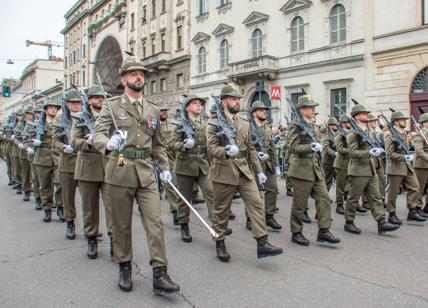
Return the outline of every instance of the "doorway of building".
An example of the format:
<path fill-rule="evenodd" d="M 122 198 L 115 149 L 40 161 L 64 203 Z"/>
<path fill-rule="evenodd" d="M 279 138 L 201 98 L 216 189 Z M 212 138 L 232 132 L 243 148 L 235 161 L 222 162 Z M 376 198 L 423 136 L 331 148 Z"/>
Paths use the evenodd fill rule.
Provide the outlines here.
<path fill-rule="evenodd" d="M 409 97 L 411 113 L 417 121 L 421 113 L 428 113 L 428 67 L 426 67 L 418 73 L 414 79 L 412 83 L 411 90 Z M 413 122 L 412 124 L 412 130 L 413 128 Z"/>

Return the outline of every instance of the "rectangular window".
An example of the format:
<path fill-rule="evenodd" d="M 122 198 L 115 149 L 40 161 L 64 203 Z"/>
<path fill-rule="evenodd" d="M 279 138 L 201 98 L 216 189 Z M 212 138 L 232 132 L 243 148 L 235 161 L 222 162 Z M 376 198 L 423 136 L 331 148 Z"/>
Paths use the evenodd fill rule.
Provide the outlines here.
<path fill-rule="evenodd" d="M 176 83 L 177 89 L 179 89 L 183 88 L 184 84 L 184 76 L 181 72 L 181 74 L 177 74 L 176 77 Z"/>
<path fill-rule="evenodd" d="M 146 82 L 143 87 L 143 95 L 148 95 L 149 94 L 148 91 L 148 85 Z"/>
<path fill-rule="evenodd" d="M 143 20 L 142 19 L 143 24 L 147 22 L 147 8 L 145 4 L 143 7 L 143 14 L 142 18 Z"/>
<path fill-rule="evenodd" d="M 207 13 L 207 7 L 206 0 L 198 0 L 199 6 L 199 15 L 203 15 Z"/>
<path fill-rule="evenodd" d="M 162 10 L 160 11 L 165 12 L 166 10 L 166 0 L 162 0 Z"/>
<path fill-rule="evenodd" d="M 160 81 L 160 92 L 165 92 L 166 90 L 166 78 L 161 78 Z"/>
<path fill-rule="evenodd" d="M 156 50 L 155 39 L 154 37 L 151 42 L 152 43 L 151 48 L 151 54 L 154 55 Z"/>
<path fill-rule="evenodd" d="M 85 70 L 82 70 L 82 86 L 85 86 L 86 81 L 85 74 Z"/>
<path fill-rule="evenodd" d="M 291 93 L 291 102 L 295 105 L 297 104 L 298 100 L 299 97 L 305 94 L 302 92 L 297 92 L 295 93 Z"/>
<path fill-rule="evenodd" d="M 80 73 L 78 70 L 76 73 L 76 85 L 79 86 L 80 84 L 79 83 L 80 77 Z"/>
<path fill-rule="evenodd" d="M 152 0 L 152 18 L 155 18 L 156 16 L 156 0 Z"/>
<path fill-rule="evenodd" d="M 135 28 L 135 17 L 134 13 L 131 13 L 131 30 L 132 32 Z"/>
<path fill-rule="evenodd" d="M 220 6 L 223 6 L 229 3 L 230 0 L 220 0 Z"/>
<path fill-rule="evenodd" d="M 177 26 L 177 50 L 183 49 L 182 48 L 182 26 L 180 25 L 181 26 Z"/>
<path fill-rule="evenodd" d="M 64 69 L 68 69 L 67 68 L 68 62 L 67 64 L 68 59 L 66 55 L 64 58 Z"/>
<path fill-rule="evenodd" d="M 157 90 L 157 88 L 156 81 L 154 80 L 152 81 L 151 82 L 151 93 L 152 95 L 156 94 Z"/>
<path fill-rule="evenodd" d="M 147 58 L 146 57 L 146 42 L 144 41 L 142 45 L 143 45 L 142 48 L 143 55 L 143 59 Z"/>
<path fill-rule="evenodd" d="M 423 25 L 428 24 L 428 0 L 423 0 Z"/>
<path fill-rule="evenodd" d="M 84 43 L 82 46 L 82 58 L 85 59 L 86 59 L 86 46 Z"/>
<path fill-rule="evenodd" d="M 341 115 L 339 111 L 337 110 L 336 105 L 343 113 L 347 113 L 347 89 L 345 88 L 338 88 L 336 89 L 331 89 L 330 92 L 330 115 L 337 118 Z"/>
<path fill-rule="evenodd" d="M 167 34 L 163 33 L 161 35 L 161 51 L 164 52 L 165 52 L 166 48 L 166 35 Z"/>

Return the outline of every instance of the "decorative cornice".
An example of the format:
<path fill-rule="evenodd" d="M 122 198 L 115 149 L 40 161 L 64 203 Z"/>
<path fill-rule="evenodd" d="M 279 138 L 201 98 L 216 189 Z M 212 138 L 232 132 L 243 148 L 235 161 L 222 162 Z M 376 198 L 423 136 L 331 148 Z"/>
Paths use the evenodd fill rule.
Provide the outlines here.
<path fill-rule="evenodd" d="M 269 15 L 254 11 L 243 21 L 243 24 L 247 26 L 251 26 L 257 24 L 267 21 L 269 19 Z"/>
<path fill-rule="evenodd" d="M 294 12 L 300 10 L 307 8 L 312 5 L 312 1 L 308 0 L 289 0 L 280 8 L 280 12 L 281 11 L 285 14 L 289 14 Z"/>
<path fill-rule="evenodd" d="M 202 32 L 198 32 L 193 38 L 191 41 L 192 42 L 196 44 L 197 44 L 210 40 L 210 35 L 207 34 Z"/>
<path fill-rule="evenodd" d="M 221 23 L 216 28 L 212 33 L 215 37 L 217 37 L 232 33 L 234 31 L 234 27 Z"/>

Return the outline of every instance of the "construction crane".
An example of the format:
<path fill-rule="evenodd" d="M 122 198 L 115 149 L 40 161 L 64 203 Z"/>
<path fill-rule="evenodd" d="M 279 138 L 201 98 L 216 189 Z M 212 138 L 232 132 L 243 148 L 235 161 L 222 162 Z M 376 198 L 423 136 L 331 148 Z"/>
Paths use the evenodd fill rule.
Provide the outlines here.
<path fill-rule="evenodd" d="M 32 45 L 44 46 L 48 48 L 48 59 L 53 59 L 54 57 L 52 51 L 52 47 L 62 47 L 64 46 L 62 42 L 56 42 L 49 40 L 44 41 L 46 42 L 40 42 L 28 40 L 26 40 L 26 46 L 28 47 Z"/>

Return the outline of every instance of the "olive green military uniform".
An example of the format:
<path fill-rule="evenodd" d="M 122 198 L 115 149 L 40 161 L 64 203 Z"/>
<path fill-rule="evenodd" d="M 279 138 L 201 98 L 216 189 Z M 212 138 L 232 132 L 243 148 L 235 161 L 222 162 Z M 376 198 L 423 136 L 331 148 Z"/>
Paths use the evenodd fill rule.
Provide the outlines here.
<path fill-rule="evenodd" d="M 20 140 L 18 139 L 21 131 L 22 121 L 19 121 L 14 129 L 14 137 L 12 147 L 11 156 L 13 168 L 13 172 L 14 182 L 22 187 L 21 165 L 20 156 L 20 150 L 18 147 Z M 21 114 L 21 111 L 17 113 Z"/>
<path fill-rule="evenodd" d="M 29 194 L 31 189 L 31 165 L 28 159 L 28 152 L 27 154 L 28 145 L 23 143 L 25 141 L 21 139 L 21 143 L 23 147 L 20 150 L 20 158 L 21 172 L 22 184 L 22 188 L 25 193 Z M 22 132 L 27 134 L 30 127 L 29 123 L 26 123 L 25 127 L 22 128 Z M 33 113 L 33 111 L 32 106 L 25 111 L 25 114 L 29 113 Z"/>
<path fill-rule="evenodd" d="M 81 198 L 82 211 L 83 217 L 83 225 L 84 235 L 90 239 L 99 235 L 99 206 L 100 192 L 104 203 L 107 231 L 112 234 L 111 210 L 109 204 L 109 197 L 107 193 L 107 188 L 104 182 L 105 172 L 105 168 L 108 158 L 104 156 L 90 144 L 88 144 L 88 140 L 86 136 L 91 133 L 87 127 L 78 125 L 81 121 L 76 119 L 73 123 L 71 134 L 71 146 L 78 151 L 77 156 L 74 175 L 74 180 L 78 181 L 79 190 Z M 98 113 L 94 108 L 90 108 L 94 120 L 98 119 Z"/>
<path fill-rule="evenodd" d="M 375 167 L 376 173 L 378 177 L 379 184 L 379 188 L 382 198 L 383 203 L 386 199 L 385 182 L 385 168 L 384 163 L 383 156 L 377 156 L 379 157 L 374 157 Z M 372 139 L 376 144 L 380 145 L 381 143 L 379 134 L 373 129 L 369 128 L 369 134 Z M 373 120 L 378 119 L 370 114 L 369 113 L 368 120 Z M 363 197 L 363 201 L 365 201 L 364 199 Z"/>
<path fill-rule="evenodd" d="M 289 135 L 290 149 L 290 155 L 288 175 L 293 187 L 293 198 L 290 221 L 292 234 L 302 232 L 303 227 L 302 220 L 304 212 L 310 195 L 315 201 L 316 209 L 318 217 L 318 225 L 319 229 L 329 229 L 331 224 L 331 211 L 330 200 L 326 186 L 324 173 L 322 167 L 321 155 L 312 151 L 311 146 L 312 141 L 310 137 L 306 135 L 302 135 L 298 125 L 293 124 L 290 129 Z M 319 141 L 320 134 L 316 126 L 311 123 L 309 123 L 314 131 L 316 137 Z"/>
<path fill-rule="evenodd" d="M 387 157 L 386 169 L 386 173 L 389 179 L 390 184 L 387 196 L 387 209 L 390 214 L 396 212 L 396 199 L 398 195 L 400 187 L 403 183 L 405 185 L 407 190 L 406 203 L 408 209 L 414 209 L 421 203 L 419 199 L 420 197 L 419 193 L 420 189 L 417 177 L 413 168 L 412 162 L 408 162 L 404 160 L 405 153 L 397 147 L 395 142 L 391 139 L 391 134 L 387 134 L 385 137 L 385 145 Z M 400 136 L 405 143 L 408 144 L 406 132 L 399 132 Z"/>
<path fill-rule="evenodd" d="M 7 134 L 6 132 L 6 138 L 4 148 L 4 152 L 7 170 L 7 174 L 9 179 L 9 182 L 12 184 L 14 182 L 14 178 L 13 165 L 11 154 L 12 153 L 13 141 L 11 140 L 11 136 L 12 132 L 8 132 Z"/>
<path fill-rule="evenodd" d="M 234 193 L 238 191 L 244 201 L 246 211 L 250 219 L 254 238 L 258 239 L 267 235 L 267 230 L 265 220 L 265 213 L 262 202 L 255 179 L 250 167 L 250 163 L 253 167 L 256 175 L 263 171 L 253 144 L 251 130 L 248 121 L 237 116 L 227 119 L 236 131 L 236 145 L 239 149 L 239 154 L 234 157 L 229 157 L 226 153 L 225 148 L 228 144 L 227 138 L 223 136 L 218 136 L 219 129 L 217 125 L 217 120 L 209 120 L 207 128 L 207 145 L 210 157 L 212 158 L 212 164 L 210 168 L 209 178 L 213 183 L 214 193 L 213 210 L 214 222 L 213 224 L 220 236 L 214 240 L 219 241 L 224 240 L 225 234 L 228 227 L 229 213 Z"/>
<path fill-rule="evenodd" d="M 168 158 L 169 165 L 172 178 L 172 183 L 177 186 L 176 176 L 173 169 L 174 169 L 176 154 L 172 147 L 172 143 L 174 131 L 174 124 L 167 120 L 160 122 L 160 126 L 162 138 L 165 145 Z M 172 188 L 166 185 L 165 190 L 168 201 L 170 205 L 170 212 L 172 213 L 177 212 L 178 209 L 179 197 Z"/>
<path fill-rule="evenodd" d="M 336 206 L 343 206 L 345 199 L 345 195 L 347 195 L 349 188 L 348 168 L 349 162 L 349 151 L 346 139 L 346 132 L 344 128 L 345 134 L 343 135 L 340 133 L 336 134 L 334 141 L 337 151 L 337 155 L 334 161 L 333 165 L 335 169 L 336 175 Z M 342 116 L 339 120 L 340 124 L 348 122 L 347 118 Z"/>
<path fill-rule="evenodd" d="M 382 199 L 379 190 L 379 181 L 376 173 L 374 157 L 369 154 L 370 146 L 359 137 L 355 132 L 352 131 L 348 133 L 347 140 L 350 160 L 348 168 L 349 184 L 349 192 L 346 204 L 345 218 L 347 223 L 354 222 L 356 210 L 359 205 L 359 200 L 365 191 L 367 194 L 368 200 L 372 208 L 372 215 L 377 222 L 385 217 Z M 367 125 L 362 125 L 361 128 L 368 133 Z"/>
<path fill-rule="evenodd" d="M 336 177 L 334 165 L 337 150 L 334 141 L 335 134 L 336 133 L 332 132 L 326 135 L 322 140 L 323 150 L 323 170 L 324 170 L 326 186 L 329 192 L 331 185 Z M 329 119 L 328 125 L 337 123 L 336 119 Z M 328 127 L 325 129 L 330 130 L 330 128 Z"/>
<path fill-rule="evenodd" d="M 211 182 L 208 178 L 209 169 L 210 167 L 208 159 L 206 133 L 207 127 L 207 123 L 201 115 L 197 119 L 193 120 L 189 118 L 194 129 L 194 134 L 193 136 L 194 144 L 193 148 L 187 149 L 184 144 L 186 137 L 184 133 L 180 132 L 180 126 L 177 126 L 174 132 L 173 143 L 172 149 L 177 152 L 174 169 L 177 179 L 178 186 L 184 197 L 190 202 L 192 198 L 194 183 L 196 183 L 201 189 L 207 205 L 209 221 L 213 221 L 213 187 Z M 178 210 L 178 218 L 180 224 L 189 224 L 190 210 L 184 202 L 180 200 Z M 204 105 L 206 100 L 193 95 L 189 95 L 186 100 L 185 107 L 193 100 L 200 100 Z"/>
<path fill-rule="evenodd" d="M 165 249 L 163 224 L 161 218 L 161 209 L 159 195 L 153 172 L 152 157 L 156 160 L 159 167 L 162 171 L 169 170 L 168 161 L 159 126 L 159 110 L 157 106 L 145 99 L 138 101 L 131 102 L 127 94 L 111 99 L 109 106 L 105 102 L 97 120 L 93 140 L 94 147 L 103 154 L 109 156 L 106 166 L 105 176 L 111 209 L 113 233 L 114 255 L 119 263 L 132 261 L 132 211 L 135 198 L 141 211 L 141 219 L 146 232 L 151 266 L 156 267 L 166 266 L 167 262 Z M 119 128 L 127 133 L 127 139 L 123 150 L 110 152 L 106 147 L 110 137 L 115 131 L 112 119 L 112 113 Z"/>

